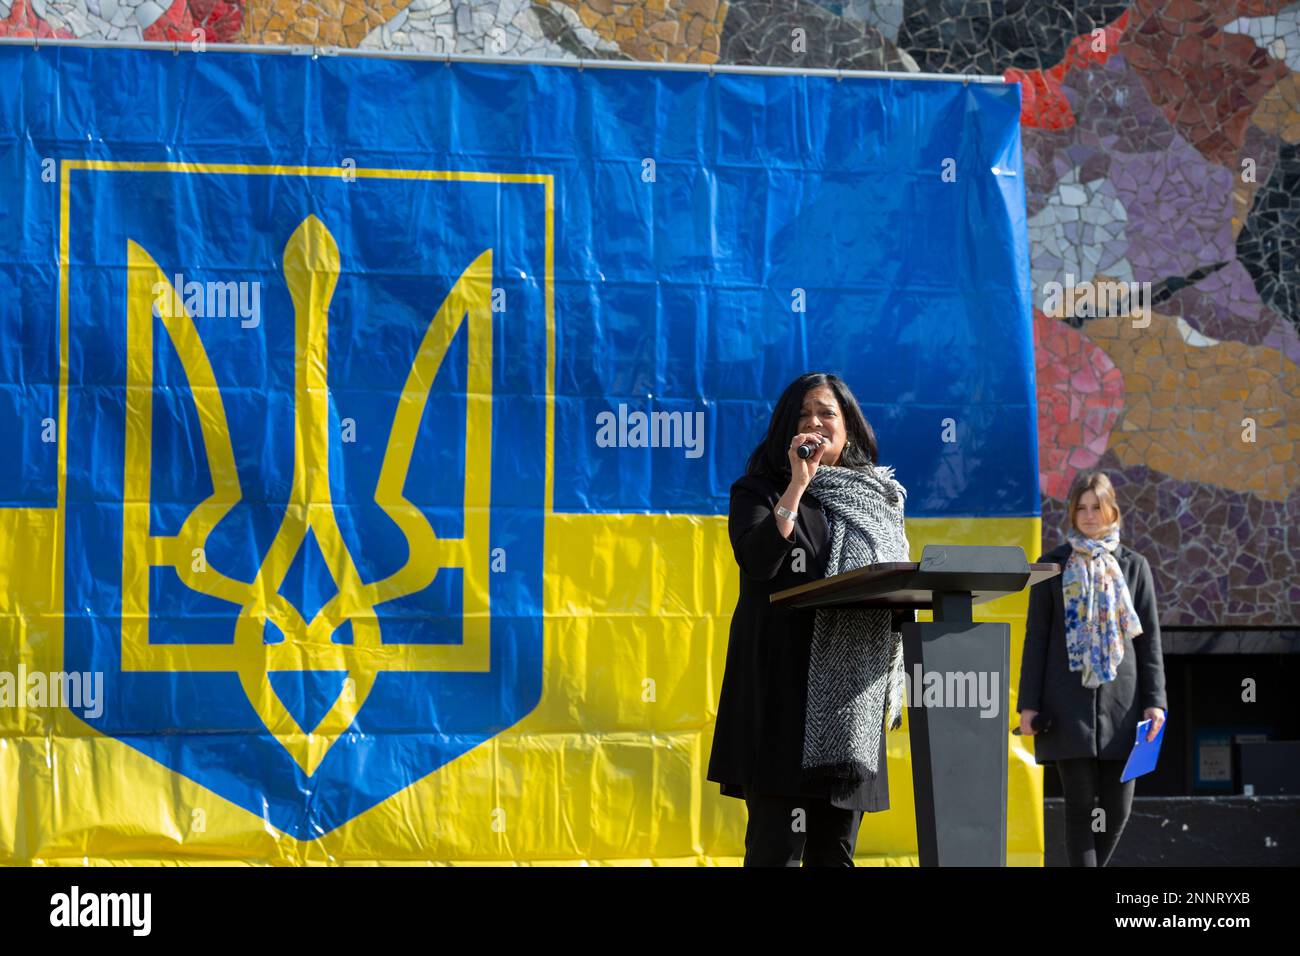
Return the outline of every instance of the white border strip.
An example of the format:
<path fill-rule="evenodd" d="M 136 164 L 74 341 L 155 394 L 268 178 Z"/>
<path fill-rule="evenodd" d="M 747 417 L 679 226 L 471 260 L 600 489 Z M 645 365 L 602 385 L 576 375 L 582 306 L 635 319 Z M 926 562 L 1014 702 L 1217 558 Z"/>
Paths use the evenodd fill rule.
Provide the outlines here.
<path fill-rule="evenodd" d="M 400 60 L 511 65 L 529 65 L 576 68 L 649 70 L 730 74 L 833 77 L 838 80 L 858 78 L 996 84 L 1006 84 L 1005 77 L 973 74 L 943 74 L 902 71 L 852 70 L 720 64 L 678 63 L 601 59 L 570 59 L 380 50 L 365 50 L 332 46 L 234 44 L 210 42 L 205 44 L 205 51 L 312 56 L 343 56 Z M 82 39 L 0 37 L 0 46 L 25 46 L 37 49 L 48 47 L 70 47 L 100 49 L 128 49 L 166 51 L 175 54 L 194 52 L 188 42 L 145 41 L 123 42 Z"/>

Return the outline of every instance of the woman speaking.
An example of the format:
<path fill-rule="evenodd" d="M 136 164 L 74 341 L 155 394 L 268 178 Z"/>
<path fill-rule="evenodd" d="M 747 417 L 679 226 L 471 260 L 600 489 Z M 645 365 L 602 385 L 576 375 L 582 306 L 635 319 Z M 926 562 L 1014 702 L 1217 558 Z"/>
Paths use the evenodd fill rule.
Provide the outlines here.
<path fill-rule="evenodd" d="M 1139 719 L 1152 720 L 1146 739 L 1153 740 L 1165 718 L 1166 698 L 1161 645 L 1152 574 L 1146 558 L 1119 543 L 1121 516 L 1110 479 L 1100 470 L 1080 474 L 1067 498 L 1070 529 L 1065 542 L 1038 560 L 1065 564 L 1063 574 L 1031 587 L 1018 698 L 1022 734 L 1036 734 L 1034 753 L 1038 764 L 1056 763 L 1064 794 L 1067 855 L 1071 866 L 1105 866 L 1113 853 L 1130 814 L 1134 783 L 1119 779 L 1135 740 Z M 1099 800 L 1103 816 L 1094 815 Z"/>
<path fill-rule="evenodd" d="M 878 444 L 849 387 L 834 374 L 809 373 L 789 384 L 775 406 L 766 435 L 731 488 L 729 534 L 740 573 L 739 597 L 732 621 L 708 775 L 725 795 L 744 799 L 748 808 L 745 866 L 852 865 L 862 813 L 889 809 L 884 727 L 900 727 L 904 685 L 900 620 L 913 620 L 913 612 L 867 609 L 796 610 L 769 604 L 771 593 L 874 563 L 910 559 L 903 518 L 905 489 L 892 477 L 892 469 L 876 466 Z"/>

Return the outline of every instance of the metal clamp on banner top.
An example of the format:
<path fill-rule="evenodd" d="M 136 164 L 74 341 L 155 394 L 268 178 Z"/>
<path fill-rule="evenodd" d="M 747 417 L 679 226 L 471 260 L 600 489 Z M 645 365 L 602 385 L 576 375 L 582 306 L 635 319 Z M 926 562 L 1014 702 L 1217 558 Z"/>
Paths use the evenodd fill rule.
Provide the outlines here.
<path fill-rule="evenodd" d="M 295 44 L 288 47 L 288 52 L 293 55 L 310 55 L 314 60 L 320 56 L 337 56 L 338 52 L 337 46 L 333 45 L 315 46 L 317 45 L 301 45 Z"/>

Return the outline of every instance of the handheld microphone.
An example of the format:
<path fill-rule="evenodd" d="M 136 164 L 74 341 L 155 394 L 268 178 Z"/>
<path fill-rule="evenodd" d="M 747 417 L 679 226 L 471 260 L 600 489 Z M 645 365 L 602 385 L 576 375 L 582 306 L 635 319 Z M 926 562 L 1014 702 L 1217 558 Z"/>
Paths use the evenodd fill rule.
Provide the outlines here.
<path fill-rule="evenodd" d="M 801 459 L 809 459 L 821 445 L 817 443 L 807 443 L 799 446 L 796 450 L 797 456 Z"/>

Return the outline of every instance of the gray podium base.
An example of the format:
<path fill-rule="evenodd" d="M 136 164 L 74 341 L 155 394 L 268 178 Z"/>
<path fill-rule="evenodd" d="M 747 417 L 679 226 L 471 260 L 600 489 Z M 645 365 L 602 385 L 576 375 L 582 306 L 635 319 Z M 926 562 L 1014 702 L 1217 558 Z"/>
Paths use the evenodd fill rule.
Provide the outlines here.
<path fill-rule="evenodd" d="M 1010 627 L 1006 624 L 951 620 L 903 624 L 902 629 L 908 688 L 908 715 L 920 866 L 1006 866 L 1008 739 L 1009 730 L 1008 699 Z M 943 682 L 943 706 L 917 706 L 926 689 L 925 675 L 933 673 Z M 997 713 L 983 718 L 979 690 L 982 678 L 988 699 L 996 675 L 996 693 L 991 693 Z M 957 680 L 954 676 L 970 674 L 974 679 Z M 917 685 L 918 664 L 923 683 Z"/>

